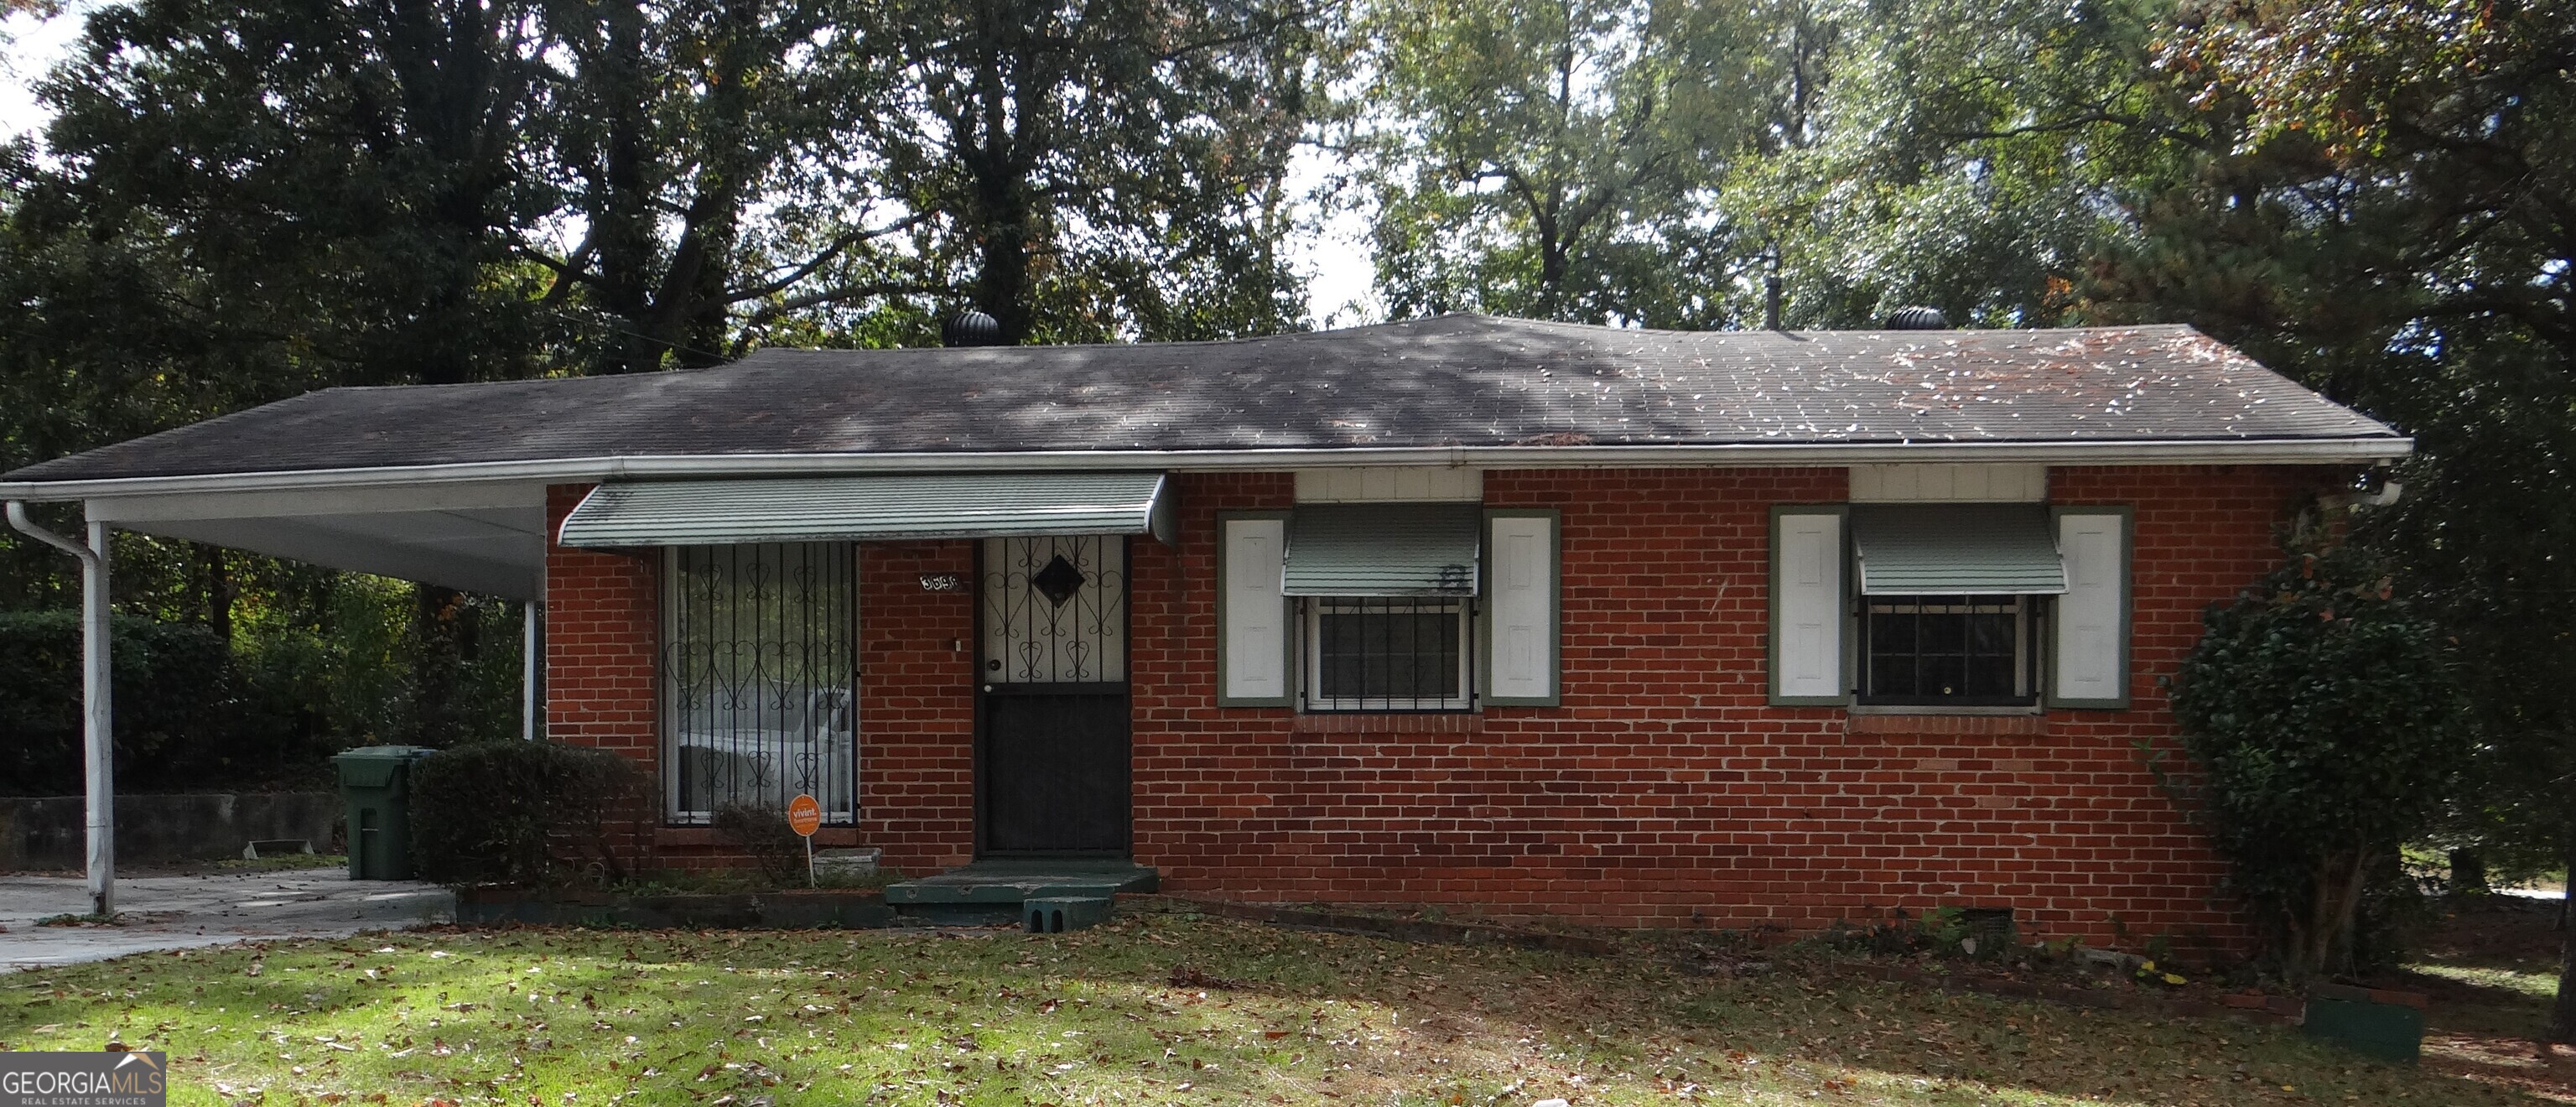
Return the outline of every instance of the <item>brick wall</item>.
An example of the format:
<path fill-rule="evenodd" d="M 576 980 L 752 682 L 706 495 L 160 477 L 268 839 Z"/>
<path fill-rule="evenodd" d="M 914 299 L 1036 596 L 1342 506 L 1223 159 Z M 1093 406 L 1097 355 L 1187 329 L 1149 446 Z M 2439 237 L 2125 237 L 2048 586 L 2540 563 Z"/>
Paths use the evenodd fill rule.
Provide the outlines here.
<path fill-rule="evenodd" d="M 2242 923 L 2214 894 L 2221 868 L 2152 782 L 2131 743 L 2171 731 L 2158 679 L 2197 638 L 2200 608 L 2251 582 L 2273 563 L 2272 525 L 2307 476 L 2293 469 L 2060 469 L 2051 498 L 2066 503 L 2136 506 L 2134 710 L 2015 718 L 1855 715 L 1833 708 L 1771 708 L 1765 698 L 1769 506 L 1845 498 L 1842 470 L 1489 472 L 1488 505 L 1554 507 L 1563 513 L 1563 690 L 1559 708 L 1496 708 L 1431 727 L 1343 718 L 1308 726 L 1286 709 L 1216 708 L 1210 686 L 1215 509 L 1288 506 L 1289 482 L 1275 476 L 1197 477 L 1184 483 L 1185 540 L 1179 553 L 1158 552 L 1188 591 L 1137 619 L 1136 853 L 1177 890 L 1251 899 L 1447 905 L 1505 915 L 1564 915 L 1610 924 L 1816 927 L 1898 908 L 2011 906 L 2031 931 L 2108 940 L 2115 918 L 2132 933 L 2239 944 Z"/>
<path fill-rule="evenodd" d="M 546 655 L 547 736 L 557 740 L 612 749 L 652 764 L 656 749 L 656 643 L 658 560 L 563 547 L 552 543 L 563 519 L 592 486 L 550 486 L 543 625 Z"/>
<path fill-rule="evenodd" d="M 861 840 L 884 850 L 883 864 L 922 876 L 971 860 L 975 850 L 974 793 L 975 643 L 974 592 L 925 592 L 919 580 L 923 574 L 953 573 L 971 586 L 976 568 L 973 541 L 867 544 L 860 553 L 861 729 Z"/>
<path fill-rule="evenodd" d="M 816 835 L 817 846 L 876 845 L 888 866 L 925 874 L 973 857 L 972 649 L 973 614 L 971 592 L 928 593 L 919 586 L 923 573 L 951 573 L 972 580 L 973 546 L 967 542 L 870 544 L 858 563 L 861 618 L 857 642 L 862 672 L 860 707 L 861 817 L 858 827 L 825 827 Z M 549 545 L 546 568 L 547 735 L 558 740 L 616 750 L 659 772 L 656 674 L 659 560 Z M 745 866 L 750 858 L 723 835 L 703 827 L 663 827 L 653 843 L 657 864 L 679 867 Z M 549 490 L 550 536 L 591 487 L 557 486 Z"/>
<path fill-rule="evenodd" d="M 2158 681 L 2197 637 L 2200 608 L 2254 581 L 2274 561 L 2273 528 L 2298 490 L 2328 475 L 2290 468 L 2063 468 L 2052 473 L 2053 502 L 2135 506 L 2133 710 L 2008 718 L 1854 715 L 1833 708 L 1770 708 L 1765 699 L 1769 506 L 1844 499 L 1842 469 L 1490 472 L 1489 505 L 1554 507 L 1563 513 L 1563 696 L 1559 708 L 1495 708 L 1467 717 L 1300 717 L 1285 709 L 1219 708 L 1213 703 L 1216 510 L 1289 507 L 1294 493 L 1285 473 L 1181 477 L 1182 541 L 1178 549 L 1139 539 L 1133 549 L 1134 839 L 1137 859 L 1162 868 L 1168 889 L 1251 900 L 1421 904 L 1616 924 L 1817 927 L 1901 907 L 2013 906 L 2028 931 L 2109 940 L 2114 929 L 2237 945 L 2245 931 L 2214 890 L 2221 869 L 2145 772 L 2133 742 L 2171 732 Z M 863 822 L 851 839 L 885 848 L 889 865 L 926 872 L 973 855 L 973 596 L 922 590 L 921 573 L 972 573 L 970 542 L 869 545 L 861 556 Z M 651 573 L 634 559 L 556 549 L 549 559 L 553 733 L 651 757 Z M 664 830 L 666 859 L 705 865 L 727 860 L 702 831 Z M 558 519 L 580 490 L 557 495 Z"/>

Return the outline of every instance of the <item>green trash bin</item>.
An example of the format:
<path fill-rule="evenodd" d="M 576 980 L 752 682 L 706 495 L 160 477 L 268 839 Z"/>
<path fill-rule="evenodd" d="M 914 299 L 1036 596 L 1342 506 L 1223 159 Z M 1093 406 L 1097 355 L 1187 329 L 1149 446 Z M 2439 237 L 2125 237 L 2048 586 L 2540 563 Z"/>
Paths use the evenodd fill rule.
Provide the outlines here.
<path fill-rule="evenodd" d="M 347 813 L 347 841 L 351 880 L 397 880 L 411 877 L 408 822 L 408 773 L 412 763 L 434 752 L 425 747 L 389 745 L 355 748 L 335 755 Z"/>

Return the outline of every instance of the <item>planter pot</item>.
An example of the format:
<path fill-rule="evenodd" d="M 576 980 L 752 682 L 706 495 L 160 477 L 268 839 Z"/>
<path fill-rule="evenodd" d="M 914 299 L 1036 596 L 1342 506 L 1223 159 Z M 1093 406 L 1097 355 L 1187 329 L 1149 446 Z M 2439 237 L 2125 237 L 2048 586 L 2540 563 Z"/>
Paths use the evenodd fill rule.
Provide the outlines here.
<path fill-rule="evenodd" d="M 2310 987 L 2303 1026 L 2306 1034 L 2376 1058 L 2413 1064 L 2419 1058 L 2427 997 L 2417 993 L 2323 984 Z"/>

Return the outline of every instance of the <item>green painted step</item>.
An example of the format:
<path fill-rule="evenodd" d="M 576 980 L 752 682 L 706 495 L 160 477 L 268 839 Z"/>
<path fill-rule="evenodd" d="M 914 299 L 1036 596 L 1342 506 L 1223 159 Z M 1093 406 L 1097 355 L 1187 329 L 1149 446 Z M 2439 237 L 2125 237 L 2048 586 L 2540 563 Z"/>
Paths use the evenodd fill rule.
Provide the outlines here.
<path fill-rule="evenodd" d="M 1086 929 L 1105 921 L 1114 909 L 1114 900 L 1098 897 L 1049 897 L 1029 899 L 1022 904 L 1020 913 L 1023 917 L 1024 929 L 1029 933 L 1057 933 Z"/>
<path fill-rule="evenodd" d="M 1024 902 L 1043 899 L 1092 899 L 1110 901 L 1120 892 L 1152 892 L 1159 887 L 1159 870 L 1119 860 L 1063 860 L 986 859 L 930 877 L 891 884 L 885 889 L 886 901 L 901 920 L 936 925 L 984 925 L 1020 922 Z"/>

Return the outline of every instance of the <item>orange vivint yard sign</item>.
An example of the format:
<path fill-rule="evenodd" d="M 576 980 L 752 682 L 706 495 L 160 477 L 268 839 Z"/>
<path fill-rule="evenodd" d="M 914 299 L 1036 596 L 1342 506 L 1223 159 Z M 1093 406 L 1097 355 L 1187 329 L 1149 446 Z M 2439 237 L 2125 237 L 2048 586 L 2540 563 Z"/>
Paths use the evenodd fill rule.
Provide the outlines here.
<path fill-rule="evenodd" d="M 822 813 L 818 801 L 809 794 L 800 794 L 792 799 L 787 809 L 787 819 L 792 830 L 804 839 L 808 863 L 809 888 L 818 884 L 814 871 L 812 837 L 821 826 Z"/>

